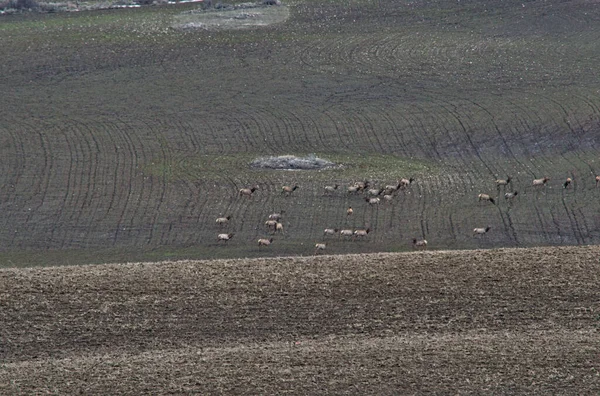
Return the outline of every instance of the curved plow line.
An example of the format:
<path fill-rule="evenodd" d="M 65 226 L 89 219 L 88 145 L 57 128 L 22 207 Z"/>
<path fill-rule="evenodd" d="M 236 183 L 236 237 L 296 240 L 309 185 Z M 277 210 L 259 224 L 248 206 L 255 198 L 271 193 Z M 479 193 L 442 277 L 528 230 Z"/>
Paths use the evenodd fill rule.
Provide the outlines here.
<path fill-rule="evenodd" d="M 39 203 L 32 207 L 24 223 L 29 223 L 32 217 L 36 214 L 46 201 L 46 197 L 50 186 L 50 180 L 56 165 L 55 160 L 47 134 L 39 130 L 40 128 L 27 122 L 22 122 L 27 128 L 31 134 L 30 137 L 31 141 L 25 144 L 25 149 L 37 147 L 33 140 L 39 140 L 39 145 L 37 145 L 41 150 L 41 154 L 43 157 L 44 163 L 43 167 L 38 170 L 32 170 L 32 178 L 36 183 L 33 185 L 24 186 L 24 190 L 30 193 L 26 197 L 32 201 L 38 201 L 39 196 Z M 28 202 L 28 200 L 21 198 L 19 203 L 22 203 L 21 208 L 31 205 L 33 206 L 33 202 Z M 36 154 L 25 154 L 25 158 L 39 158 Z M 38 165 L 34 162 L 33 166 Z"/>
<path fill-rule="evenodd" d="M 303 139 L 296 139 L 297 151 L 307 150 L 309 146 L 311 151 L 331 151 L 331 146 L 325 143 L 328 141 L 324 138 L 323 131 L 318 127 L 317 127 L 315 122 L 309 114 L 303 114 L 301 118 L 298 114 L 291 111 L 288 112 L 289 116 L 283 119 L 283 120 L 286 125 L 286 130 L 288 134 L 297 135 L 301 135 L 297 132 L 301 131 Z M 293 125 L 297 125 L 296 129 Z M 289 120 L 295 120 L 293 122 Z"/>
<path fill-rule="evenodd" d="M 121 232 L 122 224 L 128 221 L 128 226 L 127 235 L 132 236 L 136 216 L 142 201 L 142 196 L 144 192 L 146 183 L 146 178 L 151 184 L 153 176 L 145 177 L 141 184 L 141 188 L 137 196 L 137 202 L 134 203 L 134 207 L 130 209 L 131 203 L 135 199 L 133 182 L 136 168 L 138 167 L 140 162 L 145 163 L 146 158 L 143 152 L 136 149 L 131 138 L 134 134 L 129 132 L 130 127 L 123 121 L 119 119 L 111 121 L 105 121 L 106 129 L 113 139 L 114 148 L 118 163 L 120 157 L 124 163 L 119 168 L 122 170 L 120 174 L 121 178 L 120 181 L 115 170 L 115 197 L 123 186 L 127 196 L 123 202 L 118 202 L 120 208 L 113 240 L 113 245 L 117 245 Z M 129 219 L 125 216 L 128 211 L 133 211 Z M 122 149 L 127 154 L 120 154 Z M 120 143 L 115 137 L 120 137 Z"/>
<path fill-rule="evenodd" d="M 416 113 L 424 115 L 428 112 L 422 107 L 413 103 L 411 106 L 419 110 L 418 113 L 406 111 L 406 115 L 401 115 L 411 127 L 412 132 L 413 130 L 414 141 L 418 142 L 422 152 L 428 157 L 433 157 L 440 161 L 443 159 L 437 148 L 437 143 L 433 141 L 428 129 L 435 126 L 426 127 L 423 121 L 423 117 L 419 117 Z M 430 148 L 430 150 L 427 149 L 422 141 L 423 138 L 428 140 Z M 433 119 L 437 118 L 432 114 L 428 114 Z M 431 155 L 431 150 L 435 154 Z M 414 121 L 410 120 L 414 117 Z"/>
<path fill-rule="evenodd" d="M 552 242 L 550 238 L 547 230 L 544 223 L 543 218 L 540 213 L 537 204 L 534 203 L 533 207 L 540 225 L 540 232 L 546 240 L 546 243 L 550 243 Z M 552 212 L 550 210 L 550 214 L 552 218 L 553 223 L 557 230 L 558 235 L 560 239 L 561 244 L 563 239 L 563 238 L 560 231 L 560 225 L 556 220 Z"/>
<path fill-rule="evenodd" d="M 507 220 L 505 218 L 500 207 L 496 205 L 501 220 L 503 225 L 505 235 L 510 239 L 512 239 L 516 244 L 516 237 L 514 234 L 514 229 L 515 228 L 511 229 L 512 224 Z"/>
<path fill-rule="evenodd" d="M 579 135 L 580 145 L 574 149 L 570 151 L 572 153 L 578 158 L 581 163 L 587 166 L 589 170 L 593 177 L 597 176 L 596 175 L 592 166 L 586 161 L 581 157 L 580 153 L 582 153 L 581 146 L 583 145 L 581 139 L 581 135 L 574 130 L 569 122 L 565 121 L 570 129 L 572 133 Z M 592 109 L 593 114 L 598 112 L 598 108 L 594 107 L 594 105 L 580 95 L 575 95 L 576 98 L 582 101 L 586 105 Z M 578 118 L 575 118 L 578 124 L 580 130 L 586 132 L 584 127 Z M 566 109 L 561 106 L 565 113 L 565 117 L 568 117 L 568 113 L 566 113 Z M 576 176 L 572 175 L 574 181 Z M 594 150 L 598 153 L 598 148 Z M 566 158 L 567 161 L 572 162 Z M 574 187 L 577 185 L 575 183 Z"/>
<path fill-rule="evenodd" d="M 582 235 L 582 239 L 584 239 L 584 244 L 585 242 L 585 238 L 589 239 L 591 243 L 596 243 L 597 245 L 597 241 L 594 241 L 593 238 L 592 233 L 589 227 L 586 214 L 585 215 L 581 208 L 577 209 L 582 220 L 583 226 L 586 232 Z M 575 215 L 575 211 L 573 211 L 574 217 Z"/>
<path fill-rule="evenodd" d="M 467 99 L 462 99 L 472 104 L 483 111 L 489 117 L 489 121 L 493 126 L 497 134 L 500 138 L 504 146 L 510 155 L 514 160 L 518 164 L 523 168 L 524 164 L 517 158 L 500 129 L 496 122 L 493 114 L 486 108 L 482 105 L 474 101 Z"/>
<path fill-rule="evenodd" d="M 8 231 L 10 238 L 14 241 L 15 234 L 14 225 L 14 221 L 12 218 L 15 212 L 15 207 L 18 202 L 24 200 L 19 198 L 16 193 L 25 169 L 25 159 L 27 158 L 21 134 L 14 133 L 12 129 L 3 129 L 3 136 L 9 136 L 11 143 L 6 143 L 1 146 L 5 149 L 13 145 L 14 149 L 14 155 L 7 154 L 1 154 L 5 160 L 1 162 L 4 165 L 2 175 L 5 181 L 0 190 L 2 196 L 0 200 L 4 215 L 2 229 Z M 15 119 L 8 122 L 13 128 L 18 124 Z M 9 157 L 12 161 L 7 160 Z M 48 159 L 44 158 L 45 162 Z"/>
<path fill-rule="evenodd" d="M 420 226 L 421 236 L 422 238 L 426 239 L 429 233 L 428 224 L 426 219 L 427 199 L 427 195 L 425 191 L 425 187 L 420 184 L 418 184 L 419 195 L 421 199 L 419 200 L 420 206 L 419 215 L 418 217 Z"/>
<path fill-rule="evenodd" d="M 226 139 L 228 143 L 228 150 L 223 151 L 223 153 L 228 152 L 232 153 L 245 152 L 250 152 L 248 140 L 242 137 L 243 131 L 243 127 L 238 119 L 230 114 L 219 114 L 219 116 L 224 121 L 215 123 L 214 129 L 221 135 L 220 139 Z M 213 122 L 207 122 L 207 125 L 211 125 L 212 129 Z M 239 146 L 243 144 L 243 148 Z"/>
<path fill-rule="evenodd" d="M 541 165 L 539 161 L 547 162 L 546 157 L 551 157 L 552 153 L 548 153 L 541 147 L 540 152 L 542 153 L 542 157 L 538 156 L 533 167 L 537 170 L 535 171 L 529 171 L 533 174 L 534 178 L 540 178 L 540 170 L 539 165 Z M 537 124 L 540 130 L 546 128 L 546 124 L 542 118 L 539 114 L 537 109 L 532 109 L 528 106 L 522 105 L 523 108 L 527 108 L 529 111 L 526 113 L 531 115 L 530 118 L 535 125 L 535 121 L 533 117 L 537 118 Z M 546 166 L 541 169 L 548 169 L 548 167 Z M 549 114 L 553 112 L 550 110 L 547 112 Z M 548 172 L 543 170 L 544 175 Z M 533 127 L 529 129 L 534 129 Z M 528 186 L 531 187 L 531 185 Z"/>
<path fill-rule="evenodd" d="M 181 157 L 176 160 L 172 159 L 173 166 L 177 171 L 182 173 L 186 177 L 180 177 L 176 179 L 176 182 L 185 187 L 186 193 L 180 190 L 180 194 L 185 197 L 183 204 L 179 212 L 177 221 L 181 225 L 185 224 L 190 225 L 192 221 L 192 213 L 194 212 L 198 198 L 202 189 L 198 186 L 200 183 L 191 181 L 197 178 L 195 172 L 187 166 L 186 159 L 188 158 Z"/>
<path fill-rule="evenodd" d="M 158 199 L 155 204 L 155 208 L 149 208 L 151 211 L 151 217 L 149 228 L 149 230 L 146 245 L 157 244 L 153 242 L 155 232 L 160 232 L 163 225 L 159 220 L 165 215 L 162 212 L 162 207 L 166 200 L 169 181 L 169 177 L 166 172 L 163 172 L 160 181 Z M 167 152 L 168 146 L 166 148 L 167 140 L 149 121 L 144 121 L 147 130 L 157 137 L 158 145 L 160 152 L 160 163 L 172 169 L 172 156 Z M 162 234 L 158 239 L 158 243 L 159 245 L 163 243 Z M 143 151 L 144 146 L 142 141 L 138 139 L 138 142 Z M 155 197 L 156 195 L 152 190 L 156 188 L 152 188 L 151 192 L 152 192 L 151 197 Z M 152 199 L 147 201 L 148 202 L 153 203 Z M 152 187 L 156 184 L 152 183 Z M 144 213 L 144 217 L 146 217 L 146 213 Z"/>
<path fill-rule="evenodd" d="M 534 129 L 529 123 L 526 118 L 521 116 L 518 111 L 512 110 L 511 109 L 511 113 L 521 126 L 522 130 L 520 132 L 517 126 L 514 127 L 515 131 L 517 131 L 516 135 L 520 136 L 525 133 Z M 511 104 L 514 109 L 520 110 L 527 109 L 529 110 L 528 114 L 531 113 L 538 115 L 527 106 L 523 105 L 521 107 L 517 106 L 513 101 L 507 100 L 507 102 Z M 525 145 L 521 141 L 521 147 L 523 152 L 525 156 L 531 157 L 534 155 L 529 151 L 529 147 Z M 532 171 L 526 163 L 522 163 L 523 167 L 531 174 L 532 178 L 536 178 L 536 172 Z"/>
<path fill-rule="evenodd" d="M 521 243 L 519 240 L 519 238 L 513 223 L 510 213 L 512 204 L 509 204 L 509 206 L 506 211 L 506 215 L 510 233 L 517 247 L 521 245 Z"/>
<path fill-rule="evenodd" d="M 453 216 L 451 212 L 448 216 L 449 227 L 450 235 L 450 240 L 454 243 L 458 242 L 457 241 L 457 238 L 456 229 L 454 225 Z"/>
<path fill-rule="evenodd" d="M 437 102 L 446 103 L 440 105 L 447 113 L 453 117 L 460 127 L 459 129 L 463 132 L 464 137 L 473 150 L 475 155 L 488 171 L 493 178 L 497 174 L 486 161 L 484 161 L 479 151 L 479 150 L 473 142 L 467 128 L 465 123 L 461 118 L 461 114 L 455 110 L 451 110 L 449 107 L 456 109 L 456 105 L 448 101 L 437 98 Z"/>
<path fill-rule="evenodd" d="M 193 133 L 195 129 L 193 126 L 188 123 L 184 123 L 182 119 L 172 120 L 173 125 L 168 124 L 166 121 L 158 120 L 158 122 L 164 130 L 171 130 L 171 128 L 182 133 L 185 138 L 181 148 L 189 155 L 192 154 L 196 154 L 200 152 L 200 147 L 204 148 L 206 146 L 201 144 L 197 139 L 197 136 Z M 220 152 L 223 152 L 223 143 L 216 136 L 213 129 L 204 122 L 202 122 L 202 126 L 205 126 L 208 130 L 212 144 L 220 145 Z"/>
<path fill-rule="evenodd" d="M 309 139 L 311 144 L 312 150 L 317 151 L 335 151 L 339 150 L 339 146 L 336 141 L 333 147 L 327 133 L 323 128 L 323 126 L 319 121 L 314 118 L 315 113 L 320 116 L 321 110 L 317 108 L 312 107 L 312 104 L 306 104 L 307 112 L 302 117 L 294 113 L 290 114 L 295 117 L 307 139 Z M 313 138 L 314 134 L 316 134 L 317 138 Z"/>
<path fill-rule="evenodd" d="M 232 110 L 232 114 L 228 114 L 224 116 L 232 120 L 232 124 L 229 128 L 233 131 L 233 135 L 229 138 L 239 143 L 243 143 L 246 147 L 244 151 L 249 152 L 259 150 L 261 146 L 254 136 L 251 133 L 251 128 L 247 120 L 250 117 L 242 111 L 238 111 Z"/>
<path fill-rule="evenodd" d="M 79 224 L 81 217 L 85 210 L 86 206 L 91 206 L 95 200 L 93 199 L 96 181 L 95 176 L 97 172 L 98 164 L 97 156 L 93 154 L 92 146 L 90 143 L 90 138 L 93 134 L 86 134 L 77 129 L 83 125 L 70 119 L 70 126 L 64 132 L 73 131 L 65 138 L 69 139 L 71 136 L 75 136 L 74 141 L 79 144 L 76 146 L 78 163 L 84 166 L 76 166 L 74 189 L 76 193 L 72 199 L 72 203 L 67 206 L 71 212 L 68 221 L 71 227 L 80 228 L 87 234 L 82 238 L 81 242 L 85 242 L 87 236 L 90 230 L 90 223 L 84 226 Z M 95 214 L 93 210 L 92 213 L 86 214 L 85 217 L 92 220 Z M 62 243 L 64 248 L 65 239 L 63 239 Z"/>
<path fill-rule="evenodd" d="M 78 120 L 78 125 L 86 131 L 89 138 L 85 140 L 88 144 L 88 149 L 90 153 L 90 175 L 84 203 L 81 208 L 81 212 L 87 206 L 90 213 L 87 217 L 87 224 L 84 228 L 86 229 L 86 237 L 93 228 L 96 223 L 96 217 L 100 212 L 100 206 L 103 202 L 103 197 L 101 193 L 99 193 L 98 181 L 99 179 L 101 184 L 106 178 L 104 171 L 100 169 L 100 160 L 101 146 L 93 130 L 86 124 Z M 90 138 L 92 143 L 90 145 Z"/>
<path fill-rule="evenodd" d="M 123 161 L 123 156 L 118 149 L 119 143 L 111 129 L 116 127 L 112 121 L 110 125 L 106 122 L 96 123 L 96 130 L 102 133 L 102 140 L 107 162 L 112 162 L 112 166 L 107 164 L 106 169 L 106 175 L 105 179 L 111 187 L 106 187 L 106 192 L 110 197 L 106 210 L 102 218 L 109 220 L 109 225 L 113 220 L 111 215 L 114 210 L 120 210 L 119 206 L 115 207 L 116 201 L 122 208 L 120 215 L 114 218 L 116 225 L 112 241 L 112 245 L 116 244 L 125 212 L 132 194 L 132 188 L 131 183 L 125 183 L 128 187 L 124 193 L 124 200 L 120 195 L 121 189 L 119 183 L 119 178 L 126 179 L 127 170 Z M 114 153 L 114 157 L 108 157 L 111 146 Z M 131 175 L 133 173 L 131 165 L 129 169 Z"/>
<path fill-rule="evenodd" d="M 246 120 L 238 118 L 238 122 L 245 128 L 245 137 L 243 138 L 250 140 L 250 136 L 255 136 L 254 143 L 251 147 L 258 152 L 264 152 L 265 147 L 269 153 L 277 153 L 279 150 L 275 147 L 271 141 L 271 134 L 265 130 L 265 125 L 263 120 L 257 117 L 252 108 L 252 111 L 244 110 L 238 110 L 238 112 L 246 117 Z"/>
<path fill-rule="evenodd" d="M 329 110 L 334 107 L 329 105 L 329 108 L 322 111 L 320 115 L 327 118 L 330 122 L 332 126 L 331 128 L 337 135 L 339 144 L 343 145 L 342 151 L 350 151 L 351 149 L 348 143 L 347 139 L 347 135 L 343 135 L 342 131 L 342 127 L 344 120 L 342 120 L 338 123 L 331 112 Z"/>
<path fill-rule="evenodd" d="M 342 115 L 336 118 L 328 114 L 331 118 L 340 137 L 340 142 L 344 144 L 346 148 L 352 152 L 356 151 L 357 145 L 356 137 L 358 133 L 351 119 L 346 117 L 344 112 L 342 112 Z"/>
<path fill-rule="evenodd" d="M 306 130 L 303 123 L 300 118 L 290 111 L 281 109 L 277 109 L 280 111 L 269 113 L 265 111 L 260 111 L 263 115 L 263 119 L 268 120 L 272 130 L 278 132 L 271 134 L 273 139 L 280 138 L 280 143 L 275 142 L 275 145 L 278 146 L 280 151 L 285 148 L 293 150 L 299 153 L 309 150 L 323 150 L 323 144 L 317 144 L 313 134 Z M 282 141 L 285 139 L 287 142 Z"/>
<path fill-rule="evenodd" d="M 398 120 L 397 120 L 390 116 L 390 114 L 384 110 L 380 112 L 375 112 L 381 120 L 383 124 L 388 124 L 381 129 L 385 130 L 384 136 L 393 136 L 397 143 L 397 147 L 391 147 L 394 152 L 392 153 L 398 156 L 402 156 L 408 157 L 415 153 L 411 153 L 407 146 L 407 144 L 404 140 L 404 136 L 402 132 L 405 128 L 398 126 Z M 406 120 L 407 120 L 405 116 L 401 116 Z M 400 152 L 395 152 L 396 149 Z"/>
<path fill-rule="evenodd" d="M 432 110 L 428 111 L 423 108 L 423 114 L 430 114 L 433 122 L 434 120 L 439 129 L 445 132 L 448 138 L 448 142 L 453 146 L 461 146 L 461 136 L 457 132 L 454 132 L 458 135 L 455 139 L 451 130 L 446 126 L 450 123 L 445 119 L 447 118 L 442 116 L 437 104 Z M 472 160 L 468 160 L 462 150 L 459 149 L 457 152 L 459 160 L 462 164 L 462 169 L 471 169 Z M 467 177 L 470 185 L 476 184 L 473 178 L 472 172 L 465 172 Z M 423 96 L 429 100 L 434 103 L 436 95 L 435 94 L 432 96 Z"/>
<path fill-rule="evenodd" d="M 258 132 L 260 133 L 264 142 L 268 146 L 272 153 L 279 153 L 282 149 L 287 148 L 297 149 L 299 145 L 295 140 L 295 136 L 293 136 L 293 132 L 288 129 L 285 121 L 281 122 L 278 120 L 284 118 L 287 116 L 286 112 L 279 109 L 272 109 L 272 112 L 267 112 L 261 109 L 254 109 L 254 117 Z M 280 119 L 275 119 L 276 117 Z"/>
<path fill-rule="evenodd" d="M 20 134 L 13 132 L 13 129 L 17 125 L 16 120 L 12 120 L 8 122 L 12 128 L 2 128 L 0 136 L 7 136 L 8 142 L 2 141 L 2 146 L 4 154 L 2 154 L 3 161 L 0 162 L 2 166 L 2 178 L 3 182 L 0 187 L 0 191 L 3 196 L 0 202 L 12 202 L 16 200 L 14 194 L 16 187 L 19 183 L 22 176 L 26 157 L 23 141 Z M 9 154 L 7 148 L 14 147 L 14 154 Z"/>
<path fill-rule="evenodd" d="M 76 146 L 78 141 L 78 138 L 73 139 L 73 143 L 71 143 L 71 138 L 63 128 L 59 132 L 65 143 L 68 150 L 68 170 L 66 176 L 66 186 L 64 186 L 64 193 L 63 197 L 60 201 L 60 205 L 57 211 L 55 219 L 52 224 L 50 232 L 50 243 L 56 242 L 60 244 L 60 248 L 64 248 L 68 240 L 71 225 L 62 217 L 69 217 L 68 213 L 63 216 L 64 211 L 74 210 L 76 202 L 79 200 L 79 192 L 77 188 L 77 179 L 75 162 L 79 159 L 79 153 Z M 62 237 L 58 240 L 54 233 L 63 233 Z M 62 185 L 62 180 L 57 180 Z"/>
<path fill-rule="evenodd" d="M 571 213 L 563 195 L 561 198 L 561 202 L 572 229 L 572 233 L 578 244 L 583 244 L 584 242 L 583 234 L 580 228 L 574 213 L 575 212 Z"/>
<path fill-rule="evenodd" d="M 365 114 L 362 108 L 356 110 L 357 119 L 360 123 L 362 127 L 363 134 L 366 135 L 368 140 L 375 152 L 385 153 L 386 154 L 390 152 L 390 148 L 388 145 L 384 145 L 379 137 L 377 132 L 370 117 L 369 113 Z"/>

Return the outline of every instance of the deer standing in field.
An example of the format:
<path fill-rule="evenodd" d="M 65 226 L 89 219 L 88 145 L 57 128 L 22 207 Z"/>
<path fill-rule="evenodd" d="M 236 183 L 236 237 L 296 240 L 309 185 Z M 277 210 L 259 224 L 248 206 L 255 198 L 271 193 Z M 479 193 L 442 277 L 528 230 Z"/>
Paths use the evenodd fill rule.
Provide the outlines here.
<path fill-rule="evenodd" d="M 496 185 L 498 188 L 507 186 L 511 181 L 511 177 L 509 176 L 505 179 L 498 179 L 495 181 Z"/>
<path fill-rule="evenodd" d="M 239 195 L 242 196 L 246 196 L 250 199 L 255 191 L 259 188 L 257 187 L 254 187 L 250 188 L 243 188 L 239 190 Z"/>
<path fill-rule="evenodd" d="M 233 233 L 228 234 L 224 234 L 218 234 L 217 239 L 218 242 L 223 241 L 226 243 L 228 241 L 232 239 L 234 235 Z"/>
<path fill-rule="evenodd" d="M 365 201 L 369 203 L 369 205 L 378 205 L 380 203 L 381 199 L 377 197 L 373 198 L 365 198 Z"/>
<path fill-rule="evenodd" d="M 352 237 L 353 235 L 353 230 L 351 229 L 344 229 L 340 230 L 340 235 L 344 237 Z"/>
<path fill-rule="evenodd" d="M 258 239 L 258 241 L 259 251 L 261 246 L 270 246 L 271 243 L 272 245 L 273 239 L 274 238 L 265 239 L 267 238 L 265 238 Z"/>
<path fill-rule="evenodd" d="M 339 230 L 336 228 L 325 228 L 323 234 L 325 236 L 332 236 L 336 234 Z"/>
<path fill-rule="evenodd" d="M 231 216 L 228 216 L 224 217 L 220 217 L 216 219 L 216 223 L 221 226 L 227 224 L 231 218 Z"/>
<path fill-rule="evenodd" d="M 418 250 L 425 250 L 427 247 L 427 240 L 423 239 L 417 240 L 419 239 L 413 238 L 413 249 Z"/>
<path fill-rule="evenodd" d="M 315 244 L 315 250 L 314 255 L 316 255 L 319 250 L 324 251 L 326 248 L 326 244 L 324 243 L 319 243 Z"/>
<path fill-rule="evenodd" d="M 508 192 L 504 194 L 505 201 L 506 200 L 512 200 L 518 195 L 518 191 L 513 191 L 515 192 Z"/>
<path fill-rule="evenodd" d="M 488 226 L 484 228 L 474 228 L 473 231 L 473 235 L 482 235 L 488 233 L 491 228 L 492 227 Z"/>
<path fill-rule="evenodd" d="M 279 213 L 273 213 L 268 216 L 268 217 L 269 220 L 273 220 L 277 221 L 281 220 L 282 217 L 284 212 L 286 211 L 282 211 Z"/>
<path fill-rule="evenodd" d="M 536 179 L 533 180 L 532 185 L 535 187 L 545 186 L 550 179 L 551 178 L 545 177 L 544 178 Z"/>
<path fill-rule="evenodd" d="M 286 197 L 287 196 L 291 195 L 292 192 L 299 188 L 299 186 L 295 185 L 293 187 L 291 186 L 283 186 L 282 189 L 282 195 L 283 193 Z"/>
<path fill-rule="evenodd" d="M 330 185 L 328 185 L 324 187 L 325 192 L 324 195 L 329 195 L 334 194 L 337 189 L 338 189 L 339 186 L 340 185 L 336 184 L 332 186 Z"/>
<path fill-rule="evenodd" d="M 367 237 L 371 230 L 372 229 L 368 228 L 366 229 L 358 229 L 354 231 L 353 235 L 358 238 L 363 238 Z"/>
<path fill-rule="evenodd" d="M 492 203 L 493 204 L 495 204 L 495 200 L 488 194 L 479 194 L 478 197 L 478 201 L 488 201 Z"/>
<path fill-rule="evenodd" d="M 399 183 L 401 189 L 402 188 L 407 188 L 415 179 L 411 177 L 412 178 L 407 179 L 405 178 L 401 179 Z"/>

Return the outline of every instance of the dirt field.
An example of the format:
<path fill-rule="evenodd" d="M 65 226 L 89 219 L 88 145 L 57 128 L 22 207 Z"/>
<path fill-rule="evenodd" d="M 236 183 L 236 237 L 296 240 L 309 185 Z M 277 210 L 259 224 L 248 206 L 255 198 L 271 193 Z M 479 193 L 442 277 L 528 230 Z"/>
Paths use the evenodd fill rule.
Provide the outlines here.
<path fill-rule="evenodd" d="M 600 390 L 600 308 L 597 289 L 600 282 L 600 247 L 577 247 L 434 252 L 265 259 L 198 261 L 0 270 L 0 394 L 156 394 L 160 393 L 233 394 L 423 394 L 598 394 Z"/>

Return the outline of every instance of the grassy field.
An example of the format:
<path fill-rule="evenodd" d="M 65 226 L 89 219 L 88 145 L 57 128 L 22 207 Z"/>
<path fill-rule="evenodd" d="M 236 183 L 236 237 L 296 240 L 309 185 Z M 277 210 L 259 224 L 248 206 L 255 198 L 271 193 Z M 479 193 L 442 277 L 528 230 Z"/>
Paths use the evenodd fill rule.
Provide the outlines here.
<path fill-rule="evenodd" d="M 590 1 L 505 2 L 501 1 L 354 1 L 284 1 L 289 16 L 283 22 L 247 29 L 178 29 L 200 6 L 189 4 L 133 9 L 45 14 L 30 13 L 0 16 L 0 106 L 0 266 L 12 266 L 196 258 L 225 258 L 311 254 L 325 227 L 372 228 L 367 242 L 333 240 L 327 246 L 330 254 L 410 250 L 412 238 L 427 238 L 430 248 L 445 249 L 600 244 L 600 188 L 595 185 L 600 137 L 600 86 L 597 66 L 600 55 L 600 9 Z M 350 196 L 341 189 L 335 196 L 323 197 L 323 185 L 337 183 L 344 187 L 358 180 L 370 179 L 374 185 L 393 184 L 401 177 L 415 177 L 415 183 L 390 204 L 371 207 L 359 196 Z M 261 155 L 312 154 L 346 165 L 341 169 L 305 172 L 250 170 L 248 163 Z M 269 213 L 285 209 L 285 236 L 276 236 L 272 249 L 259 251 L 255 240 L 268 234 L 262 225 Z M 514 181 L 507 189 L 519 191 L 518 199 L 509 206 L 493 180 L 510 175 Z M 477 203 L 478 193 L 498 194 L 498 206 Z M 260 187 L 252 201 L 238 196 L 239 188 L 256 185 Z M 225 247 L 215 243 L 217 232 L 235 232 L 235 238 Z M 532 178 L 550 176 L 549 186 L 539 192 L 531 187 Z M 279 193 L 283 184 L 298 184 L 301 188 L 287 199 Z M 215 217 L 233 215 L 227 229 L 217 228 Z M 485 237 L 472 238 L 473 227 L 493 227 Z M 344 209 L 352 205 L 356 216 L 347 220 Z M 575 179 L 570 189 L 561 188 L 566 177 Z"/>
<path fill-rule="evenodd" d="M 116 264 L 0 270 L 0 357 L 0 393 L 5 394 L 349 394 L 535 394 L 592 395 L 600 393 L 598 350 L 600 325 L 597 287 L 600 281 L 600 247 L 556 247 L 544 248 L 368 254 L 307 257 Z"/>

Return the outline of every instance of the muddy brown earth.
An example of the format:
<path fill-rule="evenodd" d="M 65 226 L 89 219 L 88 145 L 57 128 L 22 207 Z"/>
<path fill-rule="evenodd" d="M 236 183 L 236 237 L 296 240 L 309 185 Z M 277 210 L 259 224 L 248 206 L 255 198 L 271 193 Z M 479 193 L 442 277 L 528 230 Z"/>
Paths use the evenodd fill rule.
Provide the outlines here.
<path fill-rule="evenodd" d="M 530 394 L 599 394 L 600 304 L 598 297 L 600 247 L 452 251 L 265 259 L 167 262 L 0 270 L 0 394 L 216 394 L 417 394 L 421 393 Z"/>

